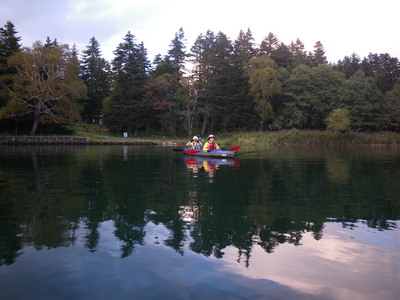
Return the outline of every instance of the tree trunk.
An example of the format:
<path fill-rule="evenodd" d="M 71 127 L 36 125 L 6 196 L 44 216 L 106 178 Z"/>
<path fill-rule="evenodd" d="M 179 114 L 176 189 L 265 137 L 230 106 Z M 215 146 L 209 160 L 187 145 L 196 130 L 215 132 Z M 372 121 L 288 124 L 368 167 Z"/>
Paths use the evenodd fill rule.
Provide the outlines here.
<path fill-rule="evenodd" d="M 175 113 L 173 113 L 172 128 L 173 126 L 172 130 L 173 128 L 173 137 L 176 138 L 176 118 Z"/>
<path fill-rule="evenodd" d="M 205 114 L 204 117 L 202 129 L 201 134 L 201 136 L 204 136 L 207 122 L 207 114 Z"/>
<path fill-rule="evenodd" d="M 31 130 L 30 135 L 35 135 L 35 134 L 38 126 L 40 114 L 40 110 L 39 105 L 36 105 L 35 107 L 34 114 L 34 118 L 33 125 Z"/>

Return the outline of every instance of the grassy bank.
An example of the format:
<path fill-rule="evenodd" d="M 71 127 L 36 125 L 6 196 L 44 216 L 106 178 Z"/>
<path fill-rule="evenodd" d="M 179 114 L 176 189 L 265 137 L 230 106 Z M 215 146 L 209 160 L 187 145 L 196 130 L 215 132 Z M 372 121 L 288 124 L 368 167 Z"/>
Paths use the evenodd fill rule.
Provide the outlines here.
<path fill-rule="evenodd" d="M 400 145 L 400 134 L 392 132 L 365 133 L 353 132 L 339 133 L 328 131 L 296 130 L 286 130 L 288 131 L 266 132 L 249 132 L 237 133 L 232 136 L 233 141 L 241 145 L 291 145 L 295 144 L 314 145 Z"/>
<path fill-rule="evenodd" d="M 216 133 L 218 144 L 223 147 L 238 145 L 247 146 L 286 145 L 384 145 L 400 146 L 400 133 L 389 132 L 367 133 L 352 132 L 340 133 L 329 131 L 299 130 L 282 130 L 284 131 L 264 132 L 259 131 L 249 132 Z M 112 142 L 123 142 L 127 141 L 140 142 L 152 142 L 160 145 L 167 144 L 179 146 L 185 144 L 190 139 L 186 136 L 175 138 L 161 133 L 123 137 L 122 133 L 116 134 L 111 134 L 108 129 L 101 125 L 76 124 L 70 129 L 74 132 L 73 136 L 85 137 L 92 142 L 101 142 L 105 141 Z M 206 135 L 201 141 L 206 142 Z"/>
<path fill-rule="evenodd" d="M 299 130 L 269 131 L 271 132 L 262 131 L 227 133 L 216 134 L 218 143 L 223 146 L 228 145 L 251 145 L 255 146 L 272 145 L 294 145 L 298 144 L 311 145 L 400 145 L 400 134 L 393 132 L 363 133 L 355 132 L 340 133 L 329 131 Z M 130 136 L 126 139 L 121 135 L 111 135 L 103 126 L 95 125 L 81 125 L 75 129 L 76 133 L 75 135 L 85 137 L 92 141 L 100 141 L 105 139 L 118 141 L 119 140 L 130 139 L 140 141 L 148 141 L 160 144 L 168 142 L 174 142 L 181 144 L 188 142 L 188 137 L 181 137 L 175 138 L 165 135 L 148 135 Z M 203 137 L 203 141 L 207 138 Z"/>

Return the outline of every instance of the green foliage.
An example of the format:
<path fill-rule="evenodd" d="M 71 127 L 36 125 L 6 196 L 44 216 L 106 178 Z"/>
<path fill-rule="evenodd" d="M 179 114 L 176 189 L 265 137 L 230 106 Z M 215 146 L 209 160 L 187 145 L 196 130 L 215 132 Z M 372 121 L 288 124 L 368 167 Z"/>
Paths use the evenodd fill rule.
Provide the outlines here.
<path fill-rule="evenodd" d="M 362 71 L 357 71 L 349 80 L 345 81 L 343 89 L 340 98 L 340 104 L 350 112 L 351 122 L 351 129 L 355 131 L 377 131 L 383 129 L 383 96 L 376 85 L 373 79 L 364 75 Z"/>
<path fill-rule="evenodd" d="M 363 70 L 366 75 L 375 79 L 375 83 L 381 92 L 384 93 L 392 89 L 395 84 L 397 79 L 400 78 L 400 62 L 398 58 L 392 57 L 387 53 L 384 54 L 370 53 L 367 58 L 364 59 L 362 66 Z"/>
<path fill-rule="evenodd" d="M 261 43 L 260 47 L 260 51 L 261 53 L 270 55 L 275 50 L 279 47 L 279 40 L 272 32 L 268 32 L 270 33 L 265 37 Z"/>
<path fill-rule="evenodd" d="M 351 57 L 345 56 L 343 60 L 339 60 L 336 66 L 335 65 L 335 69 L 346 74 L 346 79 L 348 79 L 355 74 L 356 71 L 360 70 L 361 66 L 361 61 L 359 57 L 359 56 L 354 53 L 350 56 Z"/>
<path fill-rule="evenodd" d="M 386 93 L 383 106 L 384 110 L 384 116 L 386 127 L 387 129 L 395 131 L 400 132 L 400 79 L 398 79 L 396 84 L 394 85 L 393 89 Z"/>
<path fill-rule="evenodd" d="M 390 132 L 368 133 L 362 133 L 350 131 L 338 135 L 337 133 L 329 131 L 303 130 L 280 130 L 282 131 L 265 132 L 267 131 L 242 132 L 236 133 L 230 138 L 242 146 L 251 145 L 257 145 L 261 146 L 268 145 L 344 145 L 365 145 L 384 144 L 388 145 L 392 144 L 396 145 L 400 145 L 400 136 L 398 133 Z"/>
<path fill-rule="evenodd" d="M 81 69 L 80 78 L 83 80 L 87 87 L 87 101 L 85 101 L 82 115 L 85 122 L 88 123 L 100 123 L 102 114 L 102 102 L 110 93 L 111 86 L 110 69 L 109 63 L 105 59 L 101 57 L 100 45 L 96 39 L 92 36 L 90 43 L 85 51 L 83 51 L 82 60 L 80 65 Z"/>
<path fill-rule="evenodd" d="M 262 124 L 267 121 L 272 120 L 274 116 L 272 105 L 270 101 L 273 96 L 281 92 L 281 82 L 277 79 L 276 74 L 277 67 L 275 62 L 268 58 L 259 57 L 261 58 L 254 58 L 250 59 L 247 69 L 247 75 L 249 78 L 250 93 L 254 98 L 255 106 L 255 110 L 261 120 Z"/>
<path fill-rule="evenodd" d="M 342 74 L 333 70 L 333 68 L 325 64 L 321 64 L 316 67 L 309 67 L 305 65 L 301 65 L 292 70 L 291 76 L 283 83 L 285 87 L 283 92 L 286 97 L 285 102 L 281 113 L 289 119 L 285 121 L 285 124 L 293 125 L 296 124 L 298 129 L 317 129 L 321 130 L 325 128 L 325 120 L 331 110 L 337 108 L 340 92 L 344 79 Z M 281 123 L 283 119 L 278 119 Z"/>
<path fill-rule="evenodd" d="M 18 69 L 21 73 L 23 69 L 10 57 L 20 51 L 20 39 L 10 21 L 0 30 L 0 111 L 1 125 L 21 125 L 28 120 L 43 124 L 56 121 L 69 123 L 78 120 L 77 112 L 81 113 L 85 123 L 103 123 L 114 131 L 146 131 L 162 130 L 173 136 L 183 132 L 204 135 L 208 132 L 265 129 L 280 130 L 285 129 L 320 130 L 340 128 L 345 118 L 338 113 L 343 109 L 349 112 L 351 122 L 350 129 L 356 131 L 400 130 L 399 120 L 398 87 L 395 82 L 400 78 L 400 62 L 388 54 L 370 54 L 362 60 L 354 53 L 335 64 L 328 66 L 323 45 L 319 41 L 315 44 L 313 52 L 307 52 L 304 44 L 298 39 L 287 46 L 270 32 L 257 48 L 250 29 L 240 32 L 234 43 L 222 32 L 215 33 L 209 30 L 204 35 L 200 34 L 187 54 L 184 32 L 181 27 L 172 39 L 167 55 L 157 55 L 151 70 L 143 43 L 137 43 L 134 35 L 128 32 L 114 52 L 111 71 L 108 62 L 102 58 L 98 41 L 93 37 L 83 52 L 79 75 L 88 90 L 82 87 L 76 79 L 78 61 L 76 49 L 64 50 L 65 46 L 48 37 L 41 51 L 47 54 L 59 51 L 54 57 L 63 56 L 68 63 L 69 79 L 62 83 L 58 80 L 55 87 L 64 86 L 63 96 L 56 101 L 42 88 L 28 100 L 27 95 L 22 96 L 22 91 L 29 88 L 20 81 L 14 83 L 12 78 Z M 38 78 L 41 86 L 49 82 L 50 71 L 54 66 L 47 68 L 43 66 L 39 68 Z M 31 105 L 40 98 L 42 112 L 37 115 Z M 23 50 L 24 54 L 37 51 L 35 46 Z M 31 59 L 30 65 L 39 65 Z M 44 99 L 53 99 L 46 103 Z M 75 85 L 76 89 L 67 88 Z M 189 72 L 184 68 L 190 66 Z"/>
<path fill-rule="evenodd" d="M 112 62 L 114 75 L 113 89 L 111 94 L 111 98 L 105 101 L 107 108 L 104 109 L 104 123 L 115 130 L 121 130 L 126 131 L 131 135 L 133 128 L 136 132 L 144 124 L 144 117 L 142 107 L 144 89 L 148 76 L 149 63 L 147 59 L 147 52 L 142 43 L 136 44 L 135 36 L 128 32 L 124 38 L 124 42 L 120 44 L 114 52 L 116 56 Z"/>
<path fill-rule="evenodd" d="M 8 61 L 10 66 L 16 68 L 17 72 L 13 77 L 13 87 L 10 91 L 10 99 L 5 107 L 3 107 L 2 116 L 20 116 L 28 114 L 33 115 L 33 122 L 31 134 L 34 135 L 39 123 L 49 123 L 53 122 L 66 124 L 80 120 L 79 110 L 74 100 L 83 96 L 86 90 L 85 86 L 77 76 L 77 61 L 71 53 L 67 45 L 63 45 L 51 47 L 46 46 L 39 42 L 35 42 L 32 48 L 26 48 L 10 57 Z"/>
<path fill-rule="evenodd" d="M 15 73 L 15 69 L 8 67 L 7 60 L 14 54 L 21 50 L 21 46 L 20 42 L 21 38 L 16 36 L 17 32 L 12 22 L 8 21 L 3 28 L 0 28 L 0 108 L 6 105 L 9 99 L 8 91 L 12 88 L 12 77 Z"/>
<path fill-rule="evenodd" d="M 327 118 L 326 123 L 327 121 L 327 130 L 329 130 L 335 132 L 344 132 L 348 130 L 350 126 L 350 115 L 348 110 L 346 109 L 342 109 L 338 108 L 340 109 L 335 109 L 331 112 Z"/>
<path fill-rule="evenodd" d="M 325 51 L 323 46 L 321 42 L 319 41 L 317 41 L 314 47 L 314 51 L 312 57 L 312 62 L 314 66 L 316 66 L 320 64 L 325 64 L 327 63 L 327 59 L 325 55 Z"/>

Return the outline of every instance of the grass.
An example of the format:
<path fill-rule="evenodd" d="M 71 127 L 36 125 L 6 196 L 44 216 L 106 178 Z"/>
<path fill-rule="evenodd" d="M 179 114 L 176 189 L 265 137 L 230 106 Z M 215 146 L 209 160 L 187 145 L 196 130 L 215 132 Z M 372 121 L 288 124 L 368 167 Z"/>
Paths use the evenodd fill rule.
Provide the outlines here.
<path fill-rule="evenodd" d="M 222 147 L 238 145 L 247 146 L 282 145 L 400 145 L 400 133 L 390 132 L 365 133 L 353 132 L 342 133 L 330 131 L 302 130 L 283 130 L 281 131 L 263 131 L 241 132 L 226 133 L 216 134 L 217 138 L 217 143 Z M 122 136 L 122 133 L 116 134 L 111 134 L 105 126 L 101 125 L 87 124 L 82 123 L 73 125 L 70 129 L 74 132 L 73 136 L 86 137 L 90 141 L 105 141 L 116 142 L 120 141 L 149 142 L 160 144 L 167 142 L 173 142 L 181 145 L 186 144 L 189 138 L 183 136 L 176 138 L 160 133 L 156 134 L 149 134 L 137 136 L 130 136 L 126 138 Z M 201 139 L 205 142 L 206 138 Z"/>
<path fill-rule="evenodd" d="M 234 134 L 235 140 L 241 145 L 290 145 L 297 144 L 320 145 L 383 145 L 400 145 L 400 134 L 392 132 L 365 133 L 353 132 L 349 132 L 343 133 L 328 131 L 302 130 L 285 130 L 287 131 L 265 132 L 245 132 Z"/>

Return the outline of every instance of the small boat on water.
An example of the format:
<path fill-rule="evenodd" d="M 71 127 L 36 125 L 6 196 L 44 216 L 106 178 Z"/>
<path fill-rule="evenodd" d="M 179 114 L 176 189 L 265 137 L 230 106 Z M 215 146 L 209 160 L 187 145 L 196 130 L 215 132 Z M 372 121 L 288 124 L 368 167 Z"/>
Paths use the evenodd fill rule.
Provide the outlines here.
<path fill-rule="evenodd" d="M 196 156 L 215 157 L 229 158 L 233 158 L 236 154 L 236 152 L 239 150 L 240 146 L 234 146 L 236 147 L 231 147 L 227 149 L 225 149 L 211 150 L 206 152 L 202 150 L 198 150 L 187 148 L 182 149 L 184 150 L 185 155 Z"/>

